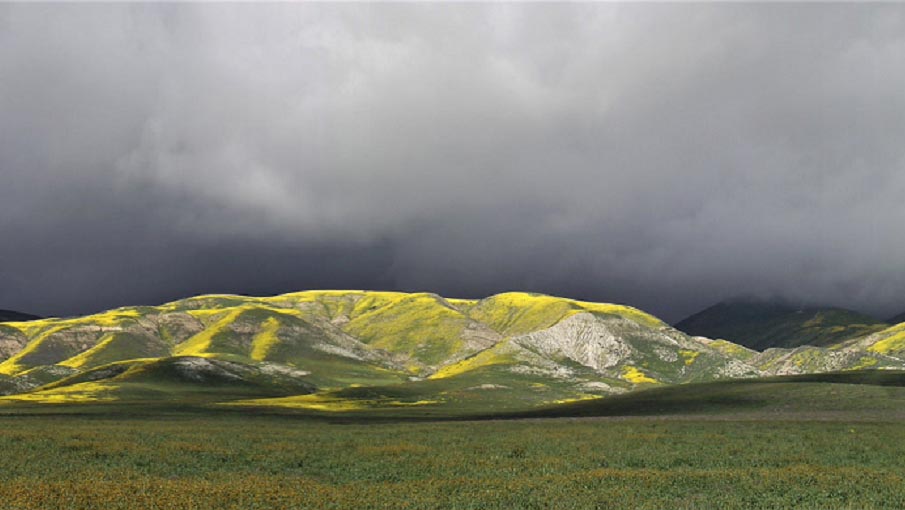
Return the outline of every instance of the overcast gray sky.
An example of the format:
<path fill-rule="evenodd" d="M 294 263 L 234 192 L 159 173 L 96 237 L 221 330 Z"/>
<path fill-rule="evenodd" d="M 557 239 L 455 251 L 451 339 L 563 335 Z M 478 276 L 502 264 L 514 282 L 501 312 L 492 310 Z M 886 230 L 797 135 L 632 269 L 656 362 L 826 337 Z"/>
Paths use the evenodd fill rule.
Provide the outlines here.
<path fill-rule="evenodd" d="M 449 296 L 481 296 L 513 288 L 636 305 L 672 321 L 728 296 L 756 294 L 851 307 L 883 316 L 905 309 L 905 5 L 785 4 L 508 4 L 0 5 L 0 307 L 45 314 L 74 314 L 128 304 L 151 304 L 201 292 L 274 293 L 312 288 L 379 288 L 434 291 Z"/>

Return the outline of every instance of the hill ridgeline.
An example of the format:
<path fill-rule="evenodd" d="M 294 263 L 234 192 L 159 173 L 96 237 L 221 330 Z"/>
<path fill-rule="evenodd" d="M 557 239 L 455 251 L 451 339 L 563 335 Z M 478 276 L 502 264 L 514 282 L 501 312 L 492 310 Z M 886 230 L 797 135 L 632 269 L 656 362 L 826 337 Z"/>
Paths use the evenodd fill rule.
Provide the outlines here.
<path fill-rule="evenodd" d="M 875 327 L 830 345 L 756 351 L 728 341 L 688 335 L 649 314 L 629 306 L 586 302 L 538 294 L 511 292 L 478 300 L 445 298 L 434 294 L 358 291 L 308 291 L 269 297 L 205 295 L 156 306 L 126 307 L 84 317 L 0 323 L 0 392 L 7 395 L 0 403 L 28 402 L 61 403 L 187 399 L 192 401 L 266 403 L 325 410 L 342 410 L 361 405 L 390 407 L 441 406 L 480 409 L 521 409 L 626 392 L 637 388 L 744 377 L 865 368 L 905 368 L 905 329 Z"/>

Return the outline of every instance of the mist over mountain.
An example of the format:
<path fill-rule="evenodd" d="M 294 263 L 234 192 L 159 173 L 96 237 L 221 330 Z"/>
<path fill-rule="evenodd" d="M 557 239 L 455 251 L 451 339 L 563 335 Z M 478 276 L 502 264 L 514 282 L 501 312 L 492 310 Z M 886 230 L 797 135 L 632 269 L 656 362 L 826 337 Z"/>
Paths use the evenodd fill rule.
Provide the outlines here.
<path fill-rule="evenodd" d="M 840 308 L 799 305 L 780 299 L 765 299 L 754 297 L 739 297 L 719 303 L 677 322 L 674 327 L 688 334 L 725 339 L 759 351 L 776 347 L 792 348 L 805 345 L 825 346 L 885 329 L 889 324 L 861 313 Z"/>

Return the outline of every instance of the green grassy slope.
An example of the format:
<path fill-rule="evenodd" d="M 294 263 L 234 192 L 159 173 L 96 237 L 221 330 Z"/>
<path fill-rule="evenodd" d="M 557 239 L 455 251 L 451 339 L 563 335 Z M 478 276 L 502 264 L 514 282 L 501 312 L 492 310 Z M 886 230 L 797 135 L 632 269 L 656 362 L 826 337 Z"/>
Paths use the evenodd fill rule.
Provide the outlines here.
<path fill-rule="evenodd" d="M 4 339 L 10 339 L 14 333 L 28 343 L 0 365 L 0 374 L 15 375 L 40 366 L 65 366 L 84 370 L 107 363 L 137 358 L 151 358 L 181 355 L 211 357 L 249 363 L 269 361 L 287 364 L 313 372 L 311 377 L 318 385 L 337 386 L 348 384 L 385 384 L 403 380 L 403 376 L 394 374 L 378 362 L 374 365 L 346 345 L 355 340 L 336 341 L 341 332 L 324 331 L 320 325 L 307 322 L 300 310 L 275 308 L 256 298 L 199 297 L 158 307 L 127 308 L 74 319 L 47 319 L 25 323 L 6 323 Z"/>
<path fill-rule="evenodd" d="M 900 323 L 867 336 L 855 339 L 846 343 L 845 346 L 852 348 L 860 348 L 864 349 L 873 356 L 886 356 L 898 360 L 905 359 L 905 323 Z"/>
<path fill-rule="evenodd" d="M 515 336 L 549 328 L 568 317 L 583 312 L 603 313 L 623 316 L 647 327 L 656 328 L 666 326 L 659 319 L 629 306 L 601 303 L 589 303 L 539 294 L 516 292 L 511 292 L 497 295 L 472 303 L 468 310 L 469 316 L 487 325 L 504 336 Z"/>
<path fill-rule="evenodd" d="M 255 366 L 221 360 L 193 357 L 176 357 L 112 363 L 70 376 L 38 388 L 28 393 L 8 396 L 0 399 L 0 406 L 14 404 L 70 404 L 123 403 L 164 400 L 174 405 L 203 402 L 226 401 L 241 398 L 299 395 L 313 392 L 315 387 L 303 379 L 306 374 L 267 364 Z"/>
<path fill-rule="evenodd" d="M 603 396 L 613 389 L 628 390 L 633 385 L 620 379 L 596 377 L 584 382 L 538 374 L 514 372 L 501 365 L 481 366 L 481 367 L 451 376 L 384 386 L 352 387 L 307 395 L 239 401 L 231 405 L 253 408 L 323 412 L 347 415 L 366 415 L 404 417 L 450 417 L 529 410 L 541 406 Z"/>
<path fill-rule="evenodd" d="M 684 415 L 746 416 L 773 419 L 779 417 L 886 417 L 892 419 L 905 419 L 905 371 L 867 371 L 801 375 L 664 386 L 615 395 L 597 394 L 592 390 L 577 397 L 567 381 L 526 377 L 513 374 L 494 374 L 491 369 L 482 369 L 453 378 L 382 387 L 352 388 L 310 395 L 235 401 L 229 407 L 244 409 L 267 409 L 273 412 L 299 412 L 304 414 L 341 416 L 348 419 L 373 417 L 418 418 L 494 417 L 503 418 Z"/>
<path fill-rule="evenodd" d="M 826 346 L 882 330 L 889 324 L 859 313 L 839 308 L 809 308 L 801 309 L 782 303 L 751 300 L 733 300 L 720 303 L 693 315 L 675 324 L 676 328 L 688 334 L 728 340 L 753 349 L 762 350 L 773 347 L 792 348 L 805 345 Z"/>
<path fill-rule="evenodd" d="M 489 330 L 482 338 L 469 339 L 467 333 L 478 330 L 484 326 L 476 322 L 438 296 L 429 294 L 412 294 L 403 296 L 383 304 L 375 304 L 362 313 L 356 314 L 342 329 L 367 344 L 391 353 L 404 355 L 412 364 L 412 372 L 423 373 L 423 367 L 438 366 L 452 360 L 461 358 L 493 345 L 497 339 Z"/>
<path fill-rule="evenodd" d="M 524 416 L 625 416 L 685 414 L 728 414 L 747 413 L 768 416 L 785 414 L 830 412 L 847 414 L 854 417 L 866 413 L 885 414 L 891 418 L 905 419 L 905 371 L 866 371 L 798 375 L 756 379 L 713 382 L 656 388 L 592 401 L 569 403 L 525 414 Z"/>
<path fill-rule="evenodd" d="M 170 351 L 169 345 L 159 337 L 126 332 L 113 332 L 101 338 L 99 342 L 93 347 L 59 363 L 57 365 L 80 369 L 87 369 L 118 361 L 141 358 L 163 357 L 169 355 Z"/>
<path fill-rule="evenodd" d="M 19 392 L 23 389 L 16 379 L 10 376 L 4 375 L 0 375 L 0 395 L 6 395 Z"/>
<path fill-rule="evenodd" d="M 369 351 L 360 341 L 348 336 L 328 322 L 318 321 L 301 310 L 275 308 L 259 305 L 244 305 L 228 308 L 227 314 L 208 324 L 205 330 L 175 347 L 176 355 L 195 355 L 240 361 L 245 363 L 264 362 L 280 363 L 311 372 L 310 381 L 319 386 L 340 387 L 352 384 L 385 384 L 403 381 L 404 376 L 387 356 Z"/>

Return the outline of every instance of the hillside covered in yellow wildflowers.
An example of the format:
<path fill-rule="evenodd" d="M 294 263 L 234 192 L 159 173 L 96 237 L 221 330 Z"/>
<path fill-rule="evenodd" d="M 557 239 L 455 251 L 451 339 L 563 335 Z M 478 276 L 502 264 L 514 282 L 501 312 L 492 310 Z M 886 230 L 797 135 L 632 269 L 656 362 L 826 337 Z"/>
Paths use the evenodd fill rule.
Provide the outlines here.
<path fill-rule="evenodd" d="M 686 335 L 646 312 L 624 305 L 586 302 L 539 294 L 511 292 L 480 299 L 451 299 L 434 294 L 362 291 L 308 291 L 268 297 L 204 295 L 156 306 L 126 307 L 88 316 L 0 323 L 0 404 L 169 401 L 183 399 L 195 402 L 285 406 L 330 411 L 357 409 L 460 409 L 468 412 L 529 409 L 559 403 L 591 399 L 659 386 L 737 378 L 872 368 L 905 368 L 905 334 L 901 325 L 827 346 L 755 351 L 727 341 Z"/>

